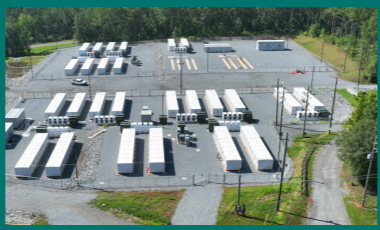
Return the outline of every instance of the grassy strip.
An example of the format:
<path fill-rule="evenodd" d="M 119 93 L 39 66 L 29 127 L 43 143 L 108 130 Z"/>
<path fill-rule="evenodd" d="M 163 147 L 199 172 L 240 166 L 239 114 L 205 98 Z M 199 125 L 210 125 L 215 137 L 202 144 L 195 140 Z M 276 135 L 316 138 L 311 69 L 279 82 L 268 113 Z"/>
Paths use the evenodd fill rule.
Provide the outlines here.
<path fill-rule="evenodd" d="M 357 103 L 355 96 L 350 93 L 345 89 L 337 89 L 337 92 L 341 95 L 347 100 L 348 100 L 353 107 L 354 107 L 358 104 Z"/>
<path fill-rule="evenodd" d="M 127 219 L 132 219 L 132 221 L 142 224 L 151 225 L 168 225 L 170 222 L 178 203 L 184 194 L 184 190 L 180 191 L 152 192 L 150 196 L 149 193 L 129 192 L 98 192 L 98 197 L 89 203 L 104 211 L 110 212 L 116 216 Z"/>
<path fill-rule="evenodd" d="M 47 220 L 47 217 L 45 215 L 41 214 L 40 216 L 39 214 L 39 220 L 33 224 L 31 225 L 50 225 Z"/>
<path fill-rule="evenodd" d="M 72 41 L 75 39 L 68 39 L 64 40 L 56 41 L 52 42 L 38 43 L 30 44 L 32 45 L 47 44 L 56 44 L 54 43 L 59 42 Z"/>
<path fill-rule="evenodd" d="M 364 187 L 356 180 L 345 180 L 344 183 L 348 191 L 348 195 L 343 198 L 347 213 L 351 222 L 351 224 L 356 225 L 377 225 L 377 195 L 376 188 L 371 188 L 367 190 L 366 200 L 365 203 L 365 207 L 361 207 L 362 200 L 364 191 Z M 342 170 L 342 177 L 348 177 L 352 176 L 351 172 L 350 167 L 347 162 L 344 162 Z"/>
<path fill-rule="evenodd" d="M 49 55 L 49 54 L 54 52 L 57 48 L 57 47 L 62 48 L 69 47 L 67 48 L 77 46 L 77 43 L 69 43 L 67 44 L 61 44 L 48 46 L 36 47 L 31 48 L 31 54 L 34 56 L 45 56 Z"/>
<path fill-rule="evenodd" d="M 296 137 L 296 143 L 292 146 L 288 148 L 289 157 L 294 161 L 294 174 L 287 182 L 283 184 L 280 211 L 276 212 L 277 198 L 279 189 L 279 185 L 252 186 L 241 188 L 240 205 L 245 204 L 246 210 L 246 214 L 244 217 L 236 215 L 234 208 L 236 204 L 237 188 L 225 187 L 221 203 L 218 211 L 217 224 L 222 225 L 298 225 L 302 224 L 304 215 L 306 216 L 308 197 L 301 192 L 302 160 L 308 150 L 313 142 L 318 144 L 314 151 L 316 151 L 320 145 L 324 144 L 336 137 L 337 133 L 332 133 L 332 135 L 322 134 L 310 134 L 303 139 L 302 135 Z M 311 180 L 312 174 L 312 164 L 315 156 L 312 156 L 309 161 L 307 178 Z M 267 222 L 265 223 L 266 218 Z"/>

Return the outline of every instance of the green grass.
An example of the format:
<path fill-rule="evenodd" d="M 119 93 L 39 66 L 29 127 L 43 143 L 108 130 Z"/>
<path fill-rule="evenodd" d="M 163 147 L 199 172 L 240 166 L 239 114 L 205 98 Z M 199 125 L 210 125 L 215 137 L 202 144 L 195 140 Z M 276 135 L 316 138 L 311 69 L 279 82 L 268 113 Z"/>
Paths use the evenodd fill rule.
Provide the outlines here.
<path fill-rule="evenodd" d="M 6 57 L 5 60 L 5 62 L 10 61 L 8 62 L 12 62 L 14 57 Z"/>
<path fill-rule="evenodd" d="M 337 89 L 337 92 L 341 95 L 347 100 L 348 100 L 353 107 L 356 107 L 357 103 L 357 101 L 355 97 L 355 96 L 350 93 L 345 89 Z"/>
<path fill-rule="evenodd" d="M 183 196 L 184 190 L 180 191 L 152 192 L 150 196 L 148 193 L 129 192 L 131 193 L 121 192 L 98 192 L 98 197 L 89 203 L 104 211 L 110 212 L 116 216 L 122 218 L 131 219 L 135 222 L 148 225 L 168 225 L 170 222 L 178 203 Z"/>
<path fill-rule="evenodd" d="M 31 45 L 47 44 L 51 44 L 49 43 L 55 44 L 56 43 L 55 40 L 54 42 L 50 42 L 40 43 L 35 43 Z M 68 41 L 73 41 L 73 39 L 65 39 L 67 40 L 62 40 L 58 41 L 56 42 L 61 42 Z"/>
<path fill-rule="evenodd" d="M 64 48 L 67 47 L 72 47 L 77 46 L 77 43 L 70 43 L 66 44 L 61 44 L 48 46 L 36 47 L 31 48 L 31 54 L 34 56 L 45 56 L 49 55 L 49 54 L 54 52 L 57 48 L 58 47 Z"/>

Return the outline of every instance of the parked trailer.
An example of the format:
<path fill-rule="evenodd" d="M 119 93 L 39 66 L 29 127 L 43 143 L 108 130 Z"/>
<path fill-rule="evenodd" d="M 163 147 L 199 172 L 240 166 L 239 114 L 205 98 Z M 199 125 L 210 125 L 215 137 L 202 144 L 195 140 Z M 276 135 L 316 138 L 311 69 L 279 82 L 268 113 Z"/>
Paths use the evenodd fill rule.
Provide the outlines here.
<path fill-rule="evenodd" d="M 277 98 L 277 88 L 278 87 L 274 88 L 274 95 L 273 93 L 274 97 L 275 97 L 280 101 L 278 102 L 282 102 L 282 98 L 283 92 L 284 91 L 283 87 L 279 87 L 278 90 L 278 97 L 280 98 Z M 288 92 L 285 88 L 285 93 L 289 93 Z"/>
<path fill-rule="evenodd" d="M 78 53 L 80 54 L 84 52 L 87 52 L 89 49 L 91 44 L 89 43 L 83 43 L 83 44 L 79 49 Z"/>
<path fill-rule="evenodd" d="M 48 133 L 36 133 L 28 146 L 22 155 L 14 168 L 16 177 L 31 177 L 35 169 L 43 155 L 47 146 L 48 146 L 49 141 L 48 137 Z"/>
<path fill-rule="evenodd" d="M 94 116 L 98 116 L 102 115 L 102 112 L 104 108 L 105 102 L 105 100 L 106 92 L 97 92 L 95 96 L 89 111 L 89 115 L 90 119 L 94 119 L 96 117 Z"/>
<path fill-rule="evenodd" d="M 168 39 L 168 50 L 170 51 L 174 51 L 176 47 L 176 43 L 174 39 Z"/>
<path fill-rule="evenodd" d="M 232 112 L 240 112 L 247 109 L 246 108 L 245 105 L 244 105 L 239 96 L 234 89 L 225 89 L 225 98 Z"/>
<path fill-rule="evenodd" d="M 230 44 L 226 43 L 220 43 L 216 44 L 204 44 L 204 51 L 208 53 L 219 53 L 228 52 L 232 52 L 232 46 Z"/>
<path fill-rule="evenodd" d="M 226 126 L 215 126 L 214 129 L 214 139 L 219 153 L 222 159 L 223 164 L 225 171 L 231 171 L 238 170 L 241 168 L 242 164 L 242 160 L 236 147 Z"/>
<path fill-rule="evenodd" d="M 86 93 L 76 93 L 76 94 L 70 106 L 67 111 L 66 116 L 80 116 L 81 113 L 83 109 L 84 105 L 86 102 Z"/>
<path fill-rule="evenodd" d="M 174 91 L 166 91 L 166 104 L 168 117 L 172 117 L 175 118 L 177 113 L 179 112 L 178 102 L 177 101 L 176 92 Z"/>
<path fill-rule="evenodd" d="M 84 63 L 81 69 L 81 73 L 82 75 L 86 75 L 90 74 L 90 72 L 94 64 L 94 59 L 92 58 L 88 58 Z"/>
<path fill-rule="evenodd" d="M 149 131 L 149 172 L 154 173 L 166 172 L 165 171 L 165 162 L 164 151 L 163 136 L 163 132 L 162 128 L 151 128 Z"/>
<path fill-rule="evenodd" d="M 216 117 L 218 117 L 222 115 L 223 111 L 223 107 L 215 90 L 205 90 L 205 96 L 206 102 L 210 111 L 211 116 Z"/>
<path fill-rule="evenodd" d="M 109 65 L 109 59 L 107 58 L 101 58 L 101 59 L 98 65 L 97 69 L 97 73 L 100 74 L 106 74 L 107 69 Z"/>
<path fill-rule="evenodd" d="M 92 52 L 95 52 L 93 53 L 97 52 L 101 53 L 103 45 L 103 43 L 101 42 L 97 43 L 96 43 L 92 50 Z"/>
<path fill-rule="evenodd" d="M 75 72 L 79 64 L 79 59 L 71 59 L 67 65 L 64 70 L 64 74 L 67 75 L 73 75 Z"/>
<path fill-rule="evenodd" d="M 297 111 L 303 111 L 303 108 L 301 104 L 289 93 L 285 93 L 285 96 L 283 104 L 284 108 L 286 109 L 288 113 L 292 115 L 296 115 L 297 113 Z"/>
<path fill-rule="evenodd" d="M 190 47 L 190 45 L 187 39 L 185 38 L 181 38 L 180 41 L 181 47 L 188 48 L 186 47 Z"/>
<path fill-rule="evenodd" d="M 186 98 L 185 98 L 189 114 L 190 113 L 196 113 L 201 112 L 201 108 L 196 91 L 194 90 L 186 90 Z"/>
<path fill-rule="evenodd" d="M 118 57 L 118 59 L 117 57 L 113 67 L 113 71 L 114 75 L 116 73 L 122 73 L 124 61 L 124 58 L 122 57 Z"/>
<path fill-rule="evenodd" d="M 128 43 L 129 42 L 121 42 L 121 44 L 119 48 L 119 51 L 123 52 L 121 51 L 127 51 Z"/>
<path fill-rule="evenodd" d="M 60 136 L 58 141 L 45 167 L 45 172 L 47 177 L 57 177 L 62 176 L 62 174 L 68 161 L 72 151 L 73 151 L 74 141 L 74 132 L 63 132 Z"/>
<path fill-rule="evenodd" d="M 281 51 L 285 49 L 285 41 L 283 40 L 257 40 L 256 45 L 256 50 L 263 51 Z"/>
<path fill-rule="evenodd" d="M 117 43 L 113 42 L 109 42 L 106 48 L 106 55 L 108 55 L 110 51 L 114 51 L 115 47 L 115 44 Z"/>
<path fill-rule="evenodd" d="M 134 168 L 134 164 L 135 142 L 135 137 L 136 129 L 134 128 L 124 128 L 122 131 L 117 162 L 117 173 L 121 174 L 124 173 L 133 173 Z"/>
<path fill-rule="evenodd" d="M 240 136 L 243 143 L 249 155 L 252 162 L 258 171 L 259 170 L 272 170 L 273 168 L 274 159 L 266 147 L 257 131 L 256 130 L 253 125 L 249 125 L 245 126 L 242 126 L 241 129 Z"/>
<path fill-rule="evenodd" d="M 13 130 L 14 128 L 13 123 L 9 122 L 6 122 L 5 125 L 5 144 L 7 144 L 14 134 L 14 130 Z"/>
<path fill-rule="evenodd" d="M 111 111 L 111 115 L 113 115 L 124 114 L 124 110 L 125 100 L 126 92 L 116 92 L 116 94 L 113 103 Z"/>
<path fill-rule="evenodd" d="M 53 99 L 48 106 L 44 113 L 44 116 L 45 120 L 49 120 L 47 119 L 51 116 L 59 116 L 59 114 L 61 111 L 66 101 L 66 93 L 57 93 L 54 97 Z"/>
<path fill-rule="evenodd" d="M 11 109 L 6 115 L 6 117 L 5 121 L 8 122 L 13 123 L 13 127 L 17 129 L 17 128 L 21 126 L 25 119 L 25 108 L 13 108 L 15 109 Z"/>
<path fill-rule="evenodd" d="M 324 110 L 325 108 L 324 104 L 319 101 L 316 97 L 310 94 L 309 93 L 308 108 L 309 111 Z M 307 96 L 307 91 L 305 88 L 299 87 L 297 87 L 293 89 L 293 95 L 301 102 L 302 102 L 304 107 L 306 107 Z"/>

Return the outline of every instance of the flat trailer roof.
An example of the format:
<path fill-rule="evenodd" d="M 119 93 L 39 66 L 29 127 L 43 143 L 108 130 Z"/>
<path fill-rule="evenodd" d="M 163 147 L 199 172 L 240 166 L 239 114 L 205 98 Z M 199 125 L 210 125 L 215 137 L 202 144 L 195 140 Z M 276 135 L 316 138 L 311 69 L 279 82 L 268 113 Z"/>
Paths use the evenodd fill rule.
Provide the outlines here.
<path fill-rule="evenodd" d="M 112 107 L 111 112 L 112 115 L 123 114 L 124 114 L 124 110 L 125 100 L 126 92 L 116 92 L 115 99 L 114 99 Z"/>

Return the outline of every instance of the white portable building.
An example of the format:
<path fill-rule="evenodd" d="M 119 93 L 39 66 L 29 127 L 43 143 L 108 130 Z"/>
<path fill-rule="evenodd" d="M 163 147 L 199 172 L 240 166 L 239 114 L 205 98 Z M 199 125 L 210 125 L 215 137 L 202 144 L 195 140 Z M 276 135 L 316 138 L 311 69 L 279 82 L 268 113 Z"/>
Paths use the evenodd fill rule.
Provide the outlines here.
<path fill-rule="evenodd" d="M 95 52 L 93 53 L 97 52 L 101 53 L 103 45 L 103 43 L 101 42 L 97 43 L 96 43 L 92 50 L 92 52 Z"/>
<path fill-rule="evenodd" d="M 201 112 L 201 108 L 196 91 L 194 90 L 186 90 L 186 98 L 185 98 L 189 114 L 190 113 L 196 113 Z"/>
<path fill-rule="evenodd" d="M 124 128 L 122 131 L 117 162 L 117 172 L 121 174 L 122 173 L 133 173 L 134 165 L 135 142 L 135 137 L 136 129 L 134 128 Z"/>
<path fill-rule="evenodd" d="M 256 49 L 260 51 L 281 51 L 285 49 L 285 41 L 283 40 L 257 40 L 256 45 Z"/>
<path fill-rule="evenodd" d="M 96 117 L 94 116 L 98 116 L 102 115 L 102 112 L 104 108 L 105 102 L 105 100 L 106 92 L 97 92 L 94 98 L 91 106 L 89 111 L 89 115 L 90 119 L 94 119 Z"/>
<path fill-rule="evenodd" d="M 48 177 L 52 177 L 61 176 L 66 165 L 73 150 L 74 142 L 73 138 L 75 133 L 73 132 L 63 132 L 60 136 L 60 137 L 47 163 L 45 167 L 46 176 Z"/>
<path fill-rule="evenodd" d="M 116 60 L 113 66 L 113 71 L 114 75 L 116 73 L 122 73 L 124 61 L 124 58 L 123 57 L 119 57 L 117 58 L 116 59 Z"/>
<path fill-rule="evenodd" d="M 176 117 L 176 115 L 179 111 L 178 103 L 175 91 L 166 91 L 166 104 L 168 117 Z"/>
<path fill-rule="evenodd" d="M 297 113 L 297 111 L 303 111 L 303 108 L 301 104 L 289 93 L 285 93 L 285 97 L 284 100 L 283 105 L 288 112 L 289 113 L 292 115 L 296 115 Z"/>
<path fill-rule="evenodd" d="M 188 40 L 185 38 L 181 38 L 180 41 L 181 47 L 186 47 L 184 48 L 190 47 Z"/>
<path fill-rule="evenodd" d="M 47 119 L 51 116 L 59 116 L 59 114 L 61 111 L 66 101 L 66 93 L 57 93 L 54 97 L 53 99 L 48 106 L 44 113 L 44 116 L 45 120 L 49 120 Z"/>
<path fill-rule="evenodd" d="M 13 127 L 16 128 L 20 127 L 20 126 L 25 119 L 25 108 L 13 108 L 15 109 L 11 109 L 6 115 L 6 117 L 5 121 L 8 122 L 13 123 Z"/>
<path fill-rule="evenodd" d="M 242 112 L 240 111 L 246 110 L 246 108 L 245 106 L 238 95 L 234 89 L 225 89 L 225 98 L 232 112 Z"/>
<path fill-rule="evenodd" d="M 165 172 L 165 160 L 164 151 L 163 136 L 163 132 L 162 128 L 151 128 L 149 131 L 149 172 L 154 173 Z"/>
<path fill-rule="evenodd" d="M 111 115 L 124 114 L 124 110 L 125 100 L 126 92 L 116 92 L 116 94 L 113 103 L 111 111 Z"/>
<path fill-rule="evenodd" d="M 83 43 L 83 44 L 79 49 L 79 54 L 84 53 L 82 52 L 87 52 L 89 49 L 91 44 L 89 43 Z"/>
<path fill-rule="evenodd" d="M 215 90 L 205 90 L 205 96 L 206 102 L 210 111 L 211 116 L 216 117 L 221 116 L 223 112 L 223 107 L 217 94 Z"/>
<path fill-rule="evenodd" d="M 210 44 L 204 44 L 204 51 L 208 53 L 219 53 L 228 52 L 232 52 L 232 46 L 230 44 L 226 43 L 214 43 Z"/>
<path fill-rule="evenodd" d="M 324 110 L 325 108 L 324 104 L 322 103 L 316 98 L 313 95 L 309 94 L 308 107 L 308 109 L 309 111 Z M 303 103 L 304 103 L 304 107 L 306 107 L 307 96 L 307 90 L 304 88 L 300 87 L 296 87 L 293 91 L 293 95 L 300 101 Z"/>
<path fill-rule="evenodd" d="M 114 51 L 115 47 L 115 44 L 117 43 L 113 42 L 109 42 L 106 48 L 106 55 L 108 55 L 110 51 Z"/>
<path fill-rule="evenodd" d="M 100 74 L 106 74 L 107 69 L 109 65 L 109 59 L 107 58 L 101 58 L 101 59 L 98 65 L 97 69 L 97 73 Z"/>
<path fill-rule="evenodd" d="M 5 144 L 7 144 L 14 134 L 13 125 L 14 124 L 10 122 L 6 122 L 5 125 Z"/>
<path fill-rule="evenodd" d="M 121 44 L 119 48 L 119 51 L 127 51 L 128 43 L 129 42 L 121 42 Z"/>
<path fill-rule="evenodd" d="M 227 127 L 225 126 L 215 126 L 214 129 L 214 136 L 217 148 L 222 159 L 223 165 L 226 171 L 231 171 L 240 169 L 242 165 L 242 160 L 234 143 L 229 132 Z"/>
<path fill-rule="evenodd" d="M 273 169 L 273 166 L 274 160 L 272 156 L 266 147 L 255 128 L 251 125 L 246 125 L 248 126 L 241 126 L 241 130 L 240 134 L 242 141 L 245 146 L 250 158 L 257 170 L 269 170 Z"/>
<path fill-rule="evenodd" d="M 94 59 L 92 58 L 87 58 L 83 65 L 81 69 L 81 74 L 84 75 L 88 75 L 90 72 L 94 64 Z"/>
<path fill-rule="evenodd" d="M 275 98 L 276 96 L 277 100 L 279 100 L 280 103 L 282 101 L 282 97 L 284 89 L 283 87 L 279 87 L 278 90 L 278 94 L 279 98 L 278 99 L 277 96 L 277 88 L 278 87 L 274 88 L 274 94 L 273 94 Z M 285 88 L 285 93 L 289 93 L 288 92 Z"/>
<path fill-rule="evenodd" d="M 168 50 L 170 51 L 174 51 L 176 47 L 176 43 L 174 39 L 168 39 Z"/>
<path fill-rule="evenodd" d="M 45 151 L 45 150 L 48 145 L 49 141 L 48 137 L 48 133 L 36 133 L 26 149 L 15 166 L 14 168 L 16 177 L 31 177 L 34 171 Z"/>
<path fill-rule="evenodd" d="M 86 95 L 86 93 L 76 93 L 76 94 L 70 106 L 67 111 L 66 116 L 80 116 L 81 113 L 83 109 L 84 105 L 86 101 L 85 99 Z"/>
<path fill-rule="evenodd" d="M 67 75 L 73 75 L 75 72 L 79 64 L 79 59 L 71 59 L 67 65 L 64 70 L 64 74 Z"/>

